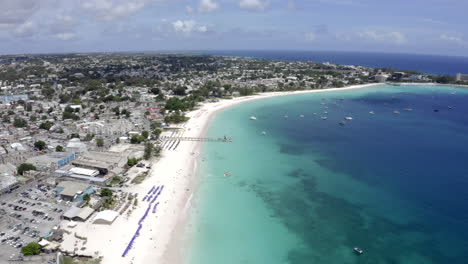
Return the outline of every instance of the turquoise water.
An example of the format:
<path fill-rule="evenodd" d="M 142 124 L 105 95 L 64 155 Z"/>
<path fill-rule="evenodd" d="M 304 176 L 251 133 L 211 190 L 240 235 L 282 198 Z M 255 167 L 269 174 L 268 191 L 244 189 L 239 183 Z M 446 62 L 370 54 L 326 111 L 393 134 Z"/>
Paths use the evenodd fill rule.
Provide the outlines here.
<path fill-rule="evenodd" d="M 468 255 L 468 135 L 468 90 L 453 87 L 413 86 L 379 86 L 365 89 L 277 97 L 242 104 L 219 113 L 210 125 L 208 135 L 212 137 L 230 136 L 234 139 L 233 143 L 206 143 L 202 152 L 203 160 L 200 169 L 200 185 L 195 195 L 188 235 L 192 237 L 191 245 L 184 253 L 186 263 L 195 264 L 226 263 L 424 263 L 467 263 Z M 361 247 L 366 252 L 362 255 L 355 255 L 353 247 Z M 338 124 L 348 115 L 354 119 L 343 126 Z M 255 122 L 248 118 L 253 115 L 258 118 Z M 223 172 L 229 172 L 231 176 L 225 177 Z"/>

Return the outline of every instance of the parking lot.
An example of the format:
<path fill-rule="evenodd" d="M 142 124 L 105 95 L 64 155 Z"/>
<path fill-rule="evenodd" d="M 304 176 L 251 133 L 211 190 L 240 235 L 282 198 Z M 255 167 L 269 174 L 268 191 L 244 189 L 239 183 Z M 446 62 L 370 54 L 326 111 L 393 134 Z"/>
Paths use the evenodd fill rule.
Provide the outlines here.
<path fill-rule="evenodd" d="M 22 186 L 11 193 L 5 194 L 0 196 L 0 263 L 4 263 L 8 260 L 17 258 L 20 254 L 21 247 L 30 242 L 39 241 L 39 238 L 44 236 L 50 232 L 54 226 L 60 222 L 60 216 L 69 208 L 71 204 L 57 198 L 53 187 L 33 182 L 33 183 Z"/>

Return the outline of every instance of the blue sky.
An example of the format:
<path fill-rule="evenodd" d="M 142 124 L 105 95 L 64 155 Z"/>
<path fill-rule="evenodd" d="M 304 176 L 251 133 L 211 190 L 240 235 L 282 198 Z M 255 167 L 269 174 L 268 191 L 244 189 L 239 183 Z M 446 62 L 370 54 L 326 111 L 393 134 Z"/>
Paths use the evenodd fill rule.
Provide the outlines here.
<path fill-rule="evenodd" d="M 321 50 L 417 53 L 468 56 L 468 20 L 465 15 L 468 8 L 468 0 L 394 0 L 390 1 L 376 0 L 0 0 L 0 54 L 111 51 L 208 50 L 251 49 Z"/>

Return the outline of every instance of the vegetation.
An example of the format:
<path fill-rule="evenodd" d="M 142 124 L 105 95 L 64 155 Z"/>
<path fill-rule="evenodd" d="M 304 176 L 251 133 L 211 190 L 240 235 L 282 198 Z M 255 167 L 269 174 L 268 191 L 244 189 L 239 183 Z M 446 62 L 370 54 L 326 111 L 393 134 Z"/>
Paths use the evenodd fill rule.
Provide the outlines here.
<path fill-rule="evenodd" d="M 100 197 L 112 197 L 113 192 L 111 192 L 113 191 L 107 188 L 103 188 L 101 191 L 100 195 L 102 196 Z"/>
<path fill-rule="evenodd" d="M 99 147 L 103 147 L 104 145 L 104 140 L 102 138 L 98 138 L 96 141 L 96 145 Z"/>
<path fill-rule="evenodd" d="M 144 172 L 135 177 L 131 182 L 133 184 L 138 184 L 142 183 L 147 176 L 148 174 L 147 170 L 146 172 Z"/>
<path fill-rule="evenodd" d="M 42 247 L 36 242 L 32 242 L 28 244 L 21 249 L 21 253 L 25 256 L 29 256 L 36 255 L 40 254 L 41 252 Z"/>
<path fill-rule="evenodd" d="M 136 165 L 139 161 L 138 159 L 134 158 L 129 158 L 127 161 L 127 166 L 132 167 Z"/>
<path fill-rule="evenodd" d="M 145 160 L 149 160 L 151 158 L 153 151 L 154 145 L 152 143 L 148 142 L 145 145 L 144 154 L 144 158 Z"/>
<path fill-rule="evenodd" d="M 168 123 L 173 123 L 177 124 L 178 123 L 182 123 L 188 121 L 189 118 L 184 116 L 184 115 L 179 112 L 176 112 L 170 115 L 167 115 L 164 119 L 165 122 Z"/>
<path fill-rule="evenodd" d="M 122 182 L 122 178 L 117 176 L 114 176 L 111 181 L 110 183 L 111 185 L 115 185 L 120 183 Z"/>
<path fill-rule="evenodd" d="M 59 145 L 56 146 L 56 151 L 59 152 L 63 152 L 64 150 L 63 146 Z"/>
<path fill-rule="evenodd" d="M 63 259 L 63 264 L 100 264 L 102 260 L 101 258 L 97 259 L 91 259 L 87 258 L 79 259 L 75 259 L 69 256 L 64 256 Z"/>
<path fill-rule="evenodd" d="M 45 142 L 43 141 L 37 141 L 34 143 L 34 147 L 39 150 L 44 150 L 46 147 L 47 146 Z"/>
<path fill-rule="evenodd" d="M 143 131 L 142 130 L 141 135 L 145 140 L 149 137 L 149 132 L 147 131 Z"/>
<path fill-rule="evenodd" d="M 49 130 L 50 130 L 50 129 L 53 125 L 51 122 L 47 121 L 42 123 L 41 123 L 39 127 L 40 129 Z"/>
<path fill-rule="evenodd" d="M 27 121 L 21 118 L 16 117 L 15 119 L 14 117 L 14 121 L 13 125 L 18 128 L 23 128 L 28 126 Z"/>
<path fill-rule="evenodd" d="M 38 170 L 37 169 L 34 165 L 28 163 L 24 163 L 20 165 L 19 165 L 17 169 L 17 173 L 20 175 L 24 175 L 22 174 L 26 171 L 34 170 Z"/>
<path fill-rule="evenodd" d="M 145 140 L 145 138 L 143 136 L 139 135 L 133 135 L 130 140 L 130 143 L 133 144 L 139 144 Z"/>
<path fill-rule="evenodd" d="M 160 145 L 156 145 L 153 150 L 153 152 L 154 156 L 159 157 L 162 150 L 162 147 Z"/>

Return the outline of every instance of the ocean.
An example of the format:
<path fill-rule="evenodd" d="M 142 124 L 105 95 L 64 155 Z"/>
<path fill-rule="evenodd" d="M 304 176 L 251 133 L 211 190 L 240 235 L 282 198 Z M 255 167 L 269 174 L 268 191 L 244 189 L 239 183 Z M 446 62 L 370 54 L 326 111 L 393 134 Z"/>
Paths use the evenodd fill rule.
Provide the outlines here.
<path fill-rule="evenodd" d="M 336 64 L 349 65 L 356 65 L 374 68 L 382 68 L 386 67 L 401 70 L 412 70 L 427 74 L 442 75 L 454 75 L 458 73 L 468 73 L 468 57 L 445 56 L 431 55 L 406 54 L 384 53 L 350 52 L 324 51 L 260 51 L 239 50 L 235 51 L 201 51 L 200 53 L 213 55 L 228 56 L 249 57 L 259 59 L 290 61 L 310 61 L 323 63 L 328 62 Z"/>
<path fill-rule="evenodd" d="M 208 136 L 217 138 L 225 135 L 234 139 L 233 143 L 205 143 L 202 153 L 202 161 L 198 172 L 200 183 L 193 200 L 194 204 L 186 234 L 191 239 L 190 246 L 184 249 L 185 264 L 211 264 L 268 263 L 272 264 L 327 263 L 411 264 L 468 263 L 468 114 L 468 89 L 446 86 L 381 86 L 368 88 L 276 97 L 249 102 L 226 109 L 215 116 L 209 127 Z M 360 256 L 353 251 L 354 246 L 362 248 L 365 252 Z M 258 120 L 249 120 L 253 114 Z M 345 121 L 345 116 L 354 119 Z"/>

